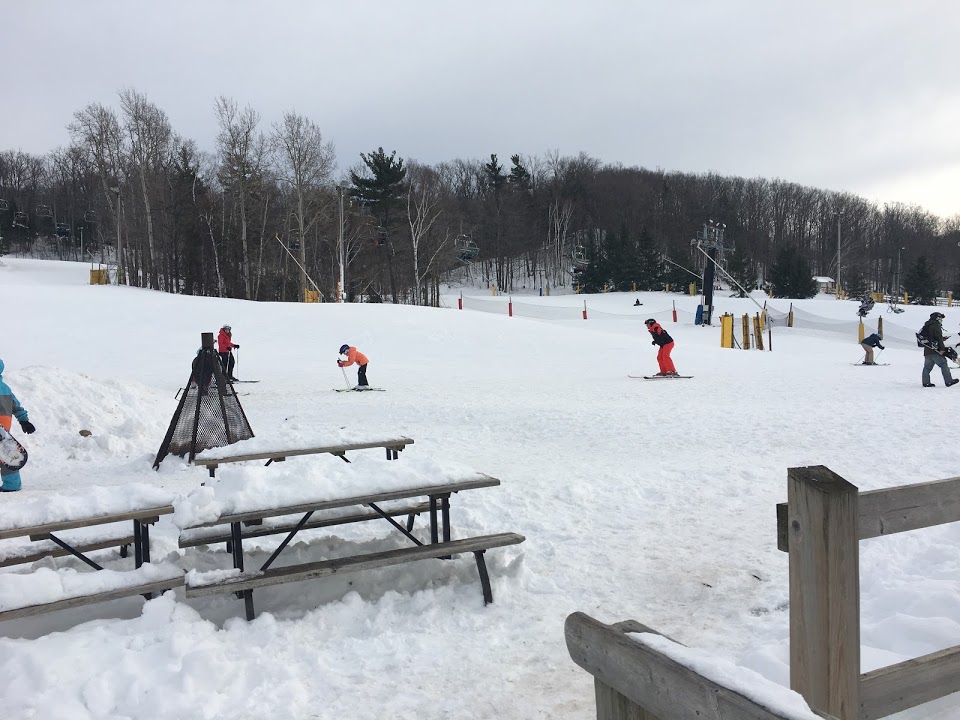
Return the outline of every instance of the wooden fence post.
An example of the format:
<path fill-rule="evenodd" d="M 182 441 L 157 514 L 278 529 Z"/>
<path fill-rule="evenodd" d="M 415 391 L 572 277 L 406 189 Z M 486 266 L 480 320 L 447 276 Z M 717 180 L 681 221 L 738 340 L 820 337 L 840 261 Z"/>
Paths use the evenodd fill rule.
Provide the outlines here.
<path fill-rule="evenodd" d="M 822 465 L 788 469 L 788 508 L 791 689 L 801 694 L 812 708 L 828 713 L 842 720 L 857 720 L 860 710 L 860 670 L 858 489 Z"/>

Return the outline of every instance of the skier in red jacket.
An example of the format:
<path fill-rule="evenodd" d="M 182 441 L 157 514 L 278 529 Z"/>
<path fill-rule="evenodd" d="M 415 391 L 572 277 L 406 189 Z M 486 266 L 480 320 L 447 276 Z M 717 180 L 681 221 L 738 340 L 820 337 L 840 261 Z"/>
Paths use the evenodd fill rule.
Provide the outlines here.
<path fill-rule="evenodd" d="M 653 339 L 652 344 L 659 346 L 657 358 L 660 369 L 656 376 L 661 377 L 665 376 L 670 377 L 677 376 L 678 374 L 670 356 L 672 350 L 674 346 L 674 342 L 672 338 L 662 327 L 656 320 L 651 318 L 646 320 L 645 324 Z"/>
<path fill-rule="evenodd" d="M 230 325 L 224 325 L 220 330 L 217 338 L 218 348 L 218 352 L 221 362 L 221 366 L 223 370 L 227 375 L 227 379 L 233 381 L 238 380 L 233 375 L 233 371 L 235 364 L 235 360 L 232 351 L 233 348 L 239 348 L 240 346 L 232 341 L 232 329 Z"/>

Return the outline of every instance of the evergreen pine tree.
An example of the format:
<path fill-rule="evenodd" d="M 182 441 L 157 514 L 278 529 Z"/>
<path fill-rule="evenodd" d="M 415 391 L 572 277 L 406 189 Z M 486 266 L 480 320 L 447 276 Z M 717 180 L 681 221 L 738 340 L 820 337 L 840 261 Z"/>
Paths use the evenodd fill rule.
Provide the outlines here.
<path fill-rule="evenodd" d="M 370 177 L 359 176 L 355 171 L 350 173 L 352 183 L 354 187 L 353 196 L 368 203 L 378 215 L 388 222 L 390 209 L 402 198 L 406 170 L 401 159 L 395 159 L 396 150 L 388 157 L 382 147 L 373 152 L 368 154 L 361 153 L 361 158 L 369 171 Z"/>
<path fill-rule="evenodd" d="M 522 163 L 519 154 L 515 154 L 510 157 L 512 165 L 508 180 L 511 186 L 520 191 L 526 192 L 530 190 L 531 184 L 531 178 L 529 172 Z"/>
<path fill-rule="evenodd" d="M 846 272 L 844 276 L 844 284 L 848 297 L 853 298 L 863 298 L 868 297 L 868 283 L 865 274 L 857 267 Z"/>
<path fill-rule="evenodd" d="M 664 264 L 660 253 L 652 236 L 645 226 L 641 232 L 637 248 L 638 268 L 637 289 L 649 291 L 663 289 Z"/>
<path fill-rule="evenodd" d="M 592 241 L 586 249 L 589 262 L 586 268 L 580 273 L 576 273 L 573 283 L 580 285 L 582 292 L 592 293 L 601 292 L 610 279 L 610 272 L 609 263 L 598 244 Z"/>
<path fill-rule="evenodd" d="M 933 269 L 928 265 L 926 257 L 921 255 L 913 266 L 904 274 L 903 283 L 903 288 L 909 295 L 911 302 L 926 305 L 935 305 L 938 294 L 938 278 Z"/>
<path fill-rule="evenodd" d="M 736 247 L 726 264 L 726 270 L 736 282 L 734 288 L 738 297 L 743 297 L 757 287 L 757 269 L 756 264 L 746 252 L 742 244 Z"/>
<path fill-rule="evenodd" d="M 817 294 L 818 290 L 817 282 L 813 279 L 809 263 L 803 258 L 795 247 L 789 245 L 780 249 L 777 255 L 777 259 L 771 269 L 770 282 L 774 297 L 785 298 L 810 298 Z"/>

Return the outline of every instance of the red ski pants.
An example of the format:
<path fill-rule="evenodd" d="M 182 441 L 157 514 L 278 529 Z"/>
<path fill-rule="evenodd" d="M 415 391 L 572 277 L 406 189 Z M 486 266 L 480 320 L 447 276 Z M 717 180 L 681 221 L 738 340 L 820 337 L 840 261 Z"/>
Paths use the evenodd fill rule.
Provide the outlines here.
<path fill-rule="evenodd" d="M 661 373 L 676 372 L 676 370 L 670 355 L 675 343 L 671 342 L 659 348 L 657 356 L 657 359 Z"/>

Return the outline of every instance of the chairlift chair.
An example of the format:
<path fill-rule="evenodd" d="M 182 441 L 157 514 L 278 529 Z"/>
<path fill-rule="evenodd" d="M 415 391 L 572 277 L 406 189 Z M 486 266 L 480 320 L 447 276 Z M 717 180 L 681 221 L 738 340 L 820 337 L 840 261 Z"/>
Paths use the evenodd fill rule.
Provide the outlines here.
<path fill-rule="evenodd" d="M 15 212 L 13 220 L 13 227 L 29 228 L 29 217 L 27 213 L 22 211 L 20 212 Z"/>
<path fill-rule="evenodd" d="M 454 243 L 458 259 L 462 262 L 468 262 L 479 256 L 480 249 L 476 242 L 468 235 L 461 234 L 455 239 Z"/>
<path fill-rule="evenodd" d="M 84 213 L 83 217 L 83 221 L 88 224 L 97 224 L 97 217 L 96 212 L 92 210 L 89 210 Z"/>
<path fill-rule="evenodd" d="M 35 214 L 38 219 L 50 219 L 54 216 L 48 205 L 40 205 L 35 209 Z"/>
<path fill-rule="evenodd" d="M 387 229 L 382 226 L 377 226 L 374 239 L 374 243 L 381 246 L 386 244 L 388 235 Z"/>
<path fill-rule="evenodd" d="M 69 225 L 65 223 L 57 223 L 55 227 L 55 233 L 58 237 L 63 238 L 68 238 L 71 234 L 71 230 Z"/>
<path fill-rule="evenodd" d="M 0 199 L 0 213 L 7 213 L 10 209 L 10 205 L 8 201 L 4 199 Z"/>

